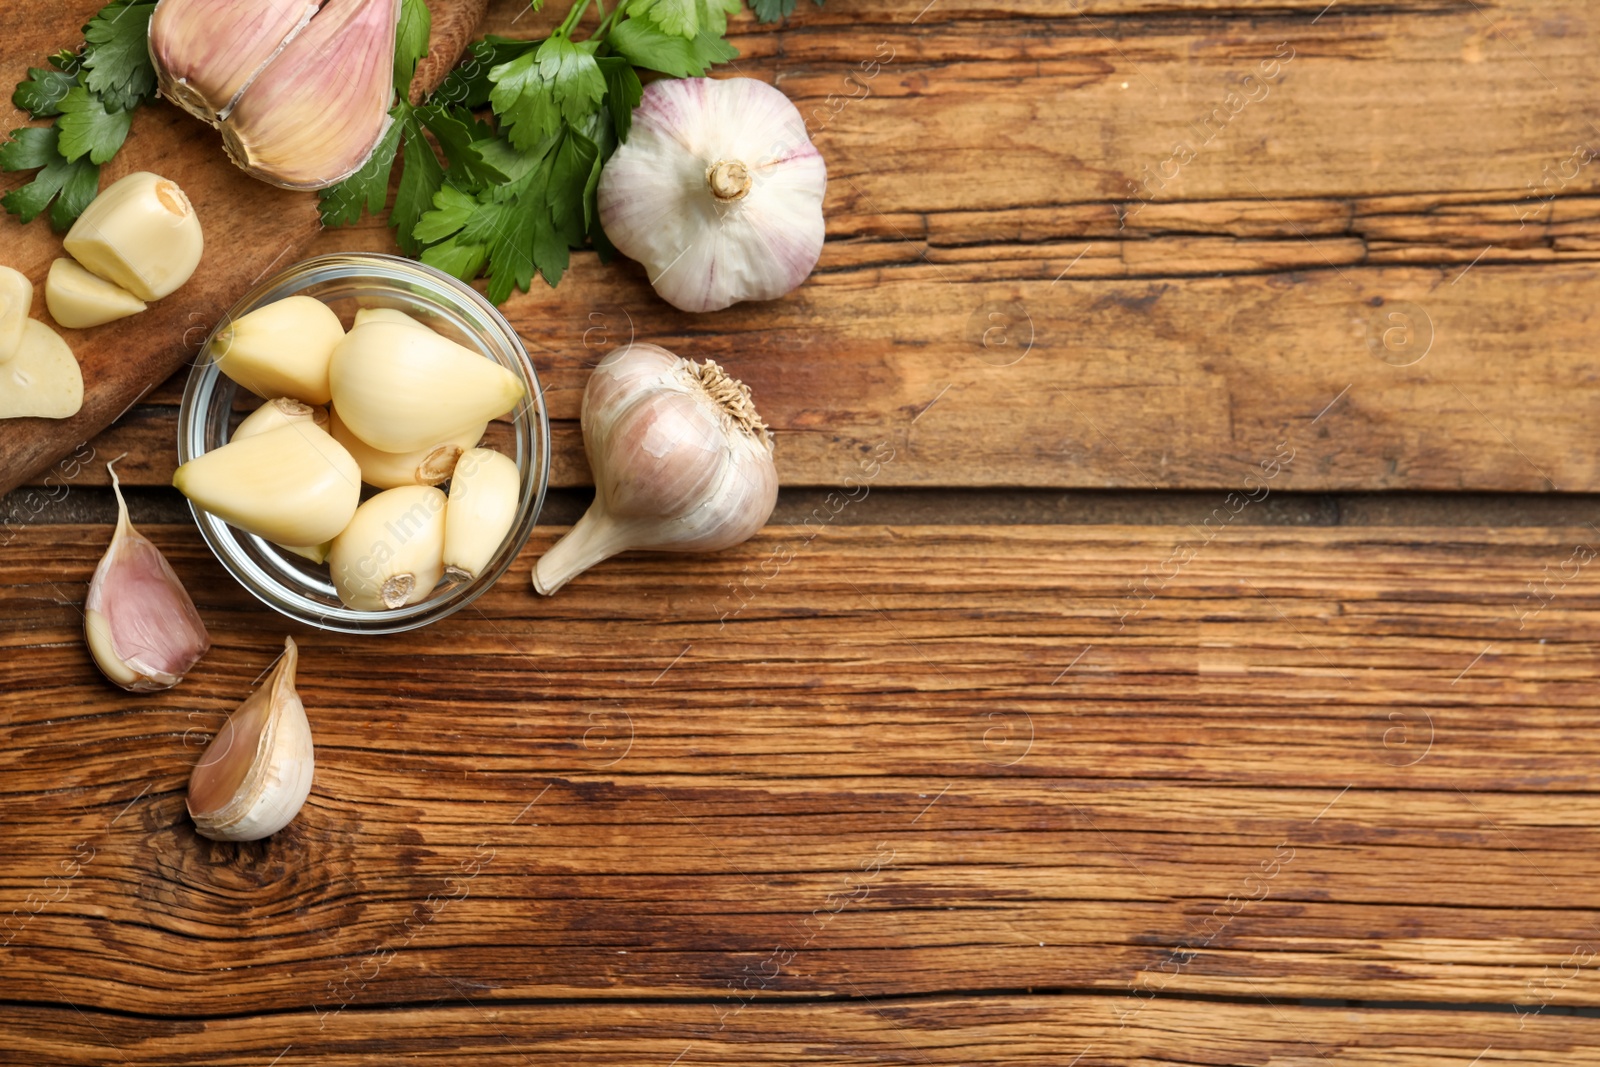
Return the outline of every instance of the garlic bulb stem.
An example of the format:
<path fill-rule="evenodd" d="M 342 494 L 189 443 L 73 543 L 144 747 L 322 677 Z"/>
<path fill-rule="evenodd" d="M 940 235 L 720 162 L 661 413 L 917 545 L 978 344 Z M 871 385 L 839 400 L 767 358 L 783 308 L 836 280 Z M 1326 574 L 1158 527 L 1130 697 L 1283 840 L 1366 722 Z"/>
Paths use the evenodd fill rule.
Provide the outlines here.
<path fill-rule="evenodd" d="M 713 195 L 719 202 L 728 203 L 742 199 L 748 194 L 753 183 L 751 174 L 744 163 L 737 161 L 718 161 L 708 169 L 707 181 Z"/>

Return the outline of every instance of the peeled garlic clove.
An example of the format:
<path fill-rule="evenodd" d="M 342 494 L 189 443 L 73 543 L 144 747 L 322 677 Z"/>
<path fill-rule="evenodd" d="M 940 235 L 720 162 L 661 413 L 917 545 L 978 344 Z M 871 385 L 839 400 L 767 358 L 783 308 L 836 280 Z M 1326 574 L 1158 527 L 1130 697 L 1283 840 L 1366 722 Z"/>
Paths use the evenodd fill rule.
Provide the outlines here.
<path fill-rule="evenodd" d="M 327 563 L 341 602 L 355 610 L 378 611 L 397 608 L 427 599 L 443 575 L 443 547 L 447 497 L 434 487 L 410 486 L 383 491 L 362 504 L 347 527 L 336 537 Z"/>
<path fill-rule="evenodd" d="M 34 287 L 27 277 L 13 268 L 0 266 L 0 364 L 4 364 L 13 358 L 21 348 L 25 323 L 29 320 Z"/>
<path fill-rule="evenodd" d="M 363 441 L 381 451 L 403 454 L 438 444 L 512 410 L 526 395 L 522 380 L 502 365 L 433 332 L 395 322 L 369 321 L 350 333 L 334 350 L 330 378 L 334 406 L 345 426 Z"/>
<path fill-rule="evenodd" d="M 352 330 L 370 322 L 390 322 L 408 325 L 423 329 L 431 329 L 423 323 L 402 311 L 386 308 L 364 308 L 358 310 L 355 315 Z"/>
<path fill-rule="evenodd" d="M 225 146 L 234 162 L 253 176 L 288 189 L 319 189 L 332 185 L 358 170 L 370 157 L 388 129 L 393 98 L 395 39 L 401 0 L 329 0 L 319 13 L 245 89 L 222 126 Z"/>
<path fill-rule="evenodd" d="M 231 714 L 191 773 L 186 805 L 200 835 L 221 841 L 253 841 L 272 835 L 292 821 L 308 798 L 314 775 L 314 753 L 309 722 L 295 686 L 298 652 L 293 638 L 285 638 L 285 652 L 265 683 Z"/>
<path fill-rule="evenodd" d="M 318 565 L 325 563 L 331 551 L 332 540 L 317 545 L 305 546 L 277 545 L 277 547 L 306 559 Z"/>
<path fill-rule="evenodd" d="M 498 553 L 514 523 L 521 503 L 521 474 L 513 460 L 491 449 L 475 448 L 463 455 L 457 465 L 451 482 L 445 520 L 443 559 L 448 575 L 461 580 L 471 580 L 481 574 Z"/>
<path fill-rule="evenodd" d="M 189 201 L 177 184 L 147 171 L 127 175 L 99 194 L 72 226 L 64 241 L 65 251 L 91 272 L 146 301 L 159 300 L 175 291 L 191 278 L 203 254 L 202 228 Z"/>
<path fill-rule="evenodd" d="M 162 95 L 204 121 L 214 122 L 267 64 L 310 20 L 321 0 L 275 0 L 269 3 L 240 3 L 235 0 L 161 0 L 149 22 L 149 48 Z"/>
<path fill-rule="evenodd" d="M 625 549 L 712 551 L 730 547 L 749 538 L 766 523 L 775 507 L 778 485 L 770 434 L 756 411 L 748 388 L 711 361 L 696 365 L 652 344 L 632 344 L 607 356 L 595 369 L 586 388 L 582 412 L 584 441 L 596 485 L 596 499 L 574 528 L 537 562 L 532 576 L 536 591 L 548 595 L 591 566 Z"/>
<path fill-rule="evenodd" d="M 108 465 L 120 514 L 110 544 L 92 576 L 85 606 L 85 636 L 93 659 L 108 679 L 131 692 L 164 690 L 177 684 L 209 649 L 209 635 L 188 593 L 162 553 L 131 524 L 116 472 Z"/>
<path fill-rule="evenodd" d="M 350 522 L 360 500 L 360 471 L 354 459 L 331 436 L 311 422 L 298 422 L 214 448 L 177 468 L 172 484 L 200 508 L 245 531 L 281 545 L 313 545 L 332 539 Z"/>
<path fill-rule="evenodd" d="M 28 416 L 61 419 L 75 416 L 82 407 L 83 387 L 81 369 L 69 345 L 49 326 L 37 320 L 29 319 L 24 322 L 22 345 L 11 360 L 0 366 L 0 419 Z"/>
<path fill-rule="evenodd" d="M 350 453 L 358 463 L 364 481 L 373 486 L 384 489 L 410 485 L 436 485 L 450 478 L 464 452 L 478 443 L 486 429 L 486 423 L 479 423 L 448 440 L 407 453 L 391 453 L 380 451 L 365 443 L 344 425 L 335 408 L 330 421 L 330 432 Z"/>
<path fill-rule="evenodd" d="M 678 308 L 693 312 L 719 310 L 739 301 L 776 299 L 800 285 L 818 262 L 824 239 L 822 204 L 826 186 L 826 165 L 809 139 L 803 118 L 780 90 L 749 78 L 659 80 L 645 87 L 628 139 L 604 166 L 596 193 L 604 233 L 624 255 L 644 265 L 658 294 Z"/>
<path fill-rule="evenodd" d="M 68 328 L 88 328 L 143 312 L 147 305 L 128 291 L 91 273 L 71 259 L 59 258 L 53 262 L 46 280 L 46 306 L 58 325 Z"/>
<path fill-rule="evenodd" d="M 290 398 L 280 397 L 266 402 L 242 420 L 231 436 L 230 441 L 240 441 L 273 430 L 297 423 L 311 423 L 323 429 L 328 429 L 329 415 L 325 409 L 312 406 Z"/>
<path fill-rule="evenodd" d="M 332 354 L 346 336 L 338 317 L 329 307 L 313 297 L 296 294 L 263 306 L 221 327 L 212 339 L 209 350 L 220 371 L 242 387 L 262 397 L 290 397 L 315 406 L 328 403 L 331 398 L 329 371 Z"/>

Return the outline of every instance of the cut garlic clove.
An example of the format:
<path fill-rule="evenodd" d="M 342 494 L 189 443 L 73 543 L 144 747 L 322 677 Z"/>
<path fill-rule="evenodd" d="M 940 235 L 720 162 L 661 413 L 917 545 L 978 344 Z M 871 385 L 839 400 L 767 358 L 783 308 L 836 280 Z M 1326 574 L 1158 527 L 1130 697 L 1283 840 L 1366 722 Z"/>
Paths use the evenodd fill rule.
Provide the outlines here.
<path fill-rule="evenodd" d="M 462 454 L 477 444 L 486 430 L 486 424 L 481 422 L 445 441 L 407 453 L 389 453 L 375 449 L 360 439 L 343 423 L 335 409 L 332 414 L 329 429 L 334 438 L 348 450 L 358 463 L 364 482 L 382 489 L 411 485 L 438 485 L 451 477 Z"/>
<path fill-rule="evenodd" d="M 437 444 L 510 411 L 527 395 L 520 378 L 498 363 L 437 334 L 395 322 L 371 321 L 349 334 L 334 351 L 330 375 L 334 405 L 345 425 L 364 442 L 384 452 L 407 453 Z"/>
<path fill-rule="evenodd" d="M 290 398 L 281 397 L 268 401 L 244 418 L 230 437 L 230 441 L 239 441 L 295 423 L 311 423 L 326 430 L 329 423 L 329 414 L 324 408 L 312 406 Z"/>
<path fill-rule="evenodd" d="M 294 639 L 286 637 L 284 653 L 266 682 L 232 713 L 191 772 L 186 805 L 200 835 L 218 841 L 252 841 L 266 837 L 285 827 L 299 813 L 310 791 L 314 775 L 314 753 L 309 722 L 295 686 L 298 652 Z"/>
<path fill-rule="evenodd" d="M 27 277 L 13 268 L 0 266 L 0 365 L 9 362 L 21 348 L 25 324 L 29 319 L 34 287 Z"/>
<path fill-rule="evenodd" d="M 65 250 L 90 272 L 123 288 L 145 302 L 159 300 L 176 290 L 191 278 L 204 252 L 201 226 L 189 200 L 177 184 L 152 173 L 137 172 L 120 179 L 97 196 L 70 229 L 64 241 Z"/>
<path fill-rule="evenodd" d="M 128 291 L 91 273 L 73 260 L 59 257 L 53 262 L 46 280 L 46 305 L 54 321 L 61 327 L 79 329 L 92 327 L 143 312 L 148 305 Z"/>
<path fill-rule="evenodd" d="M 427 330 L 432 329 L 407 313 L 395 309 L 383 308 L 364 308 L 357 311 L 355 315 L 352 330 L 370 322 L 390 322 L 408 325 Z"/>
<path fill-rule="evenodd" d="M 0 419 L 20 417 L 70 418 L 82 408 L 83 388 L 81 369 L 69 345 L 51 327 L 37 320 L 29 319 L 24 322 L 22 345 L 12 359 L 0 367 Z"/>
<path fill-rule="evenodd" d="M 202 120 L 214 123 L 252 80 L 310 20 L 321 0 L 275 0 L 269 3 L 240 3 L 235 0 L 161 0 L 149 22 L 149 51 L 157 73 L 161 95 Z"/>
<path fill-rule="evenodd" d="M 198 456 L 176 469 L 172 484 L 200 508 L 245 531 L 280 545 L 313 545 L 332 539 L 348 524 L 360 500 L 360 471 L 353 457 L 329 435 L 313 423 L 299 422 L 240 440 L 236 440 Z"/>
<path fill-rule="evenodd" d="M 395 40 L 401 0 L 329 0 L 319 13 L 248 86 L 221 127 L 229 158 L 252 176 L 287 189 L 320 189 L 334 184 L 358 170 L 370 157 L 390 125 L 389 111 L 393 103 Z"/>
<path fill-rule="evenodd" d="M 331 540 L 316 545 L 306 546 L 278 545 L 281 549 L 306 559 L 316 564 L 320 565 L 326 562 L 330 552 L 332 544 Z"/>
<path fill-rule="evenodd" d="M 443 547 L 447 497 L 434 487 L 410 486 L 383 491 L 362 504 L 347 527 L 336 537 L 327 563 L 341 602 L 352 609 L 370 611 L 394 609 L 428 598 L 443 575 Z"/>
<path fill-rule="evenodd" d="M 497 555 L 514 523 L 521 503 L 521 475 L 515 462 L 503 454 L 487 448 L 476 448 L 465 453 L 457 464 L 449 492 L 446 512 L 443 559 L 447 574 L 459 580 L 476 579 Z"/>
<path fill-rule="evenodd" d="M 289 397 L 317 406 L 330 401 L 329 370 L 332 354 L 346 335 L 336 313 L 314 297 L 294 295 L 260 307 L 218 329 L 209 348 L 219 369 L 238 385 L 264 398 Z"/>
<path fill-rule="evenodd" d="M 85 637 L 93 659 L 109 680 L 133 692 L 162 690 L 175 686 L 209 649 L 209 635 L 188 593 L 162 553 L 131 524 L 117 474 L 108 463 L 118 508 L 118 519 L 111 542 L 92 576 L 85 605 Z"/>

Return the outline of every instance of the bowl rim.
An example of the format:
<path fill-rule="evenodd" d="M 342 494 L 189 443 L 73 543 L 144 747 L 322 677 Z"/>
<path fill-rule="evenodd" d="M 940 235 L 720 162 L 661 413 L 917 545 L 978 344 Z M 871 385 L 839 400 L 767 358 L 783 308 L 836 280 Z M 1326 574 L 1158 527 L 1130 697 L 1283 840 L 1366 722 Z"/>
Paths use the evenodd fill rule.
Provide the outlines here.
<path fill-rule="evenodd" d="M 551 434 L 541 380 L 523 341 L 505 316 L 479 290 L 427 264 L 385 252 L 327 253 L 303 259 L 253 284 L 216 323 L 200 346 L 186 382 L 177 420 L 177 458 L 180 465 L 206 452 L 206 412 L 221 372 L 208 354 L 215 337 L 226 324 L 264 305 L 305 291 L 323 281 L 368 279 L 379 283 L 411 280 L 450 292 L 464 307 L 446 310 L 461 317 L 477 317 L 490 327 L 480 344 L 494 343 L 508 355 L 529 388 L 527 400 L 513 413 L 512 424 L 516 429 L 519 472 L 531 477 L 532 492 L 524 494 L 510 535 L 490 567 L 471 581 L 446 588 L 420 602 L 397 609 L 374 612 L 324 604 L 289 586 L 244 553 L 239 542 L 247 538 L 262 540 L 187 502 L 207 547 L 233 578 L 258 600 L 284 616 L 320 630 L 354 634 L 390 634 L 421 628 L 455 613 L 475 601 L 511 568 L 532 534 L 547 493 L 551 460 Z M 424 292 L 411 294 L 420 302 L 442 303 Z"/>

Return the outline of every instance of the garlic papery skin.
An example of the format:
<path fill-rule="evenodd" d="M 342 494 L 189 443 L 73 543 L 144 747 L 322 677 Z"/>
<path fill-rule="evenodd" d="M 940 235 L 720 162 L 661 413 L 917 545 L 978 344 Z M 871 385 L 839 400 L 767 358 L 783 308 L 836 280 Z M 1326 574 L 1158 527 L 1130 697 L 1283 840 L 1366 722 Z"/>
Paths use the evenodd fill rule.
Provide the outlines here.
<path fill-rule="evenodd" d="M 430 330 L 431 328 L 405 312 L 388 308 L 363 308 L 356 312 L 351 330 L 371 322 L 393 322 L 411 326 L 421 329 Z"/>
<path fill-rule="evenodd" d="M 633 344 L 612 353 L 597 366 L 587 385 L 582 410 L 583 435 L 596 489 L 595 501 L 572 530 L 538 561 L 532 574 L 536 591 L 548 595 L 591 566 L 625 549 L 711 551 L 730 547 L 749 538 L 766 523 L 775 507 L 778 483 L 770 434 L 754 408 L 749 389 L 711 361 L 696 365 L 652 344 Z"/>
<path fill-rule="evenodd" d="M 236 442 L 296 423 L 311 423 L 325 430 L 329 427 L 329 414 L 324 408 L 312 406 L 290 398 L 277 398 L 268 401 L 244 418 L 231 435 L 230 441 Z"/>
<path fill-rule="evenodd" d="M 427 599 L 444 574 L 443 551 L 447 498 L 440 489 L 423 486 L 410 486 L 386 490 L 363 503 L 347 527 L 335 539 L 327 562 L 341 602 L 355 610 L 374 611 L 393 609 Z"/>
<path fill-rule="evenodd" d="M 460 458 L 451 481 L 445 520 L 443 559 L 447 575 L 457 580 L 476 579 L 497 555 L 515 521 L 521 503 L 521 474 L 515 462 L 505 455 L 488 448 L 473 448 Z"/>
<path fill-rule="evenodd" d="M 295 685 L 298 651 L 293 638 L 285 638 L 285 651 L 267 680 L 232 713 L 191 772 L 186 805 L 200 835 L 213 840 L 238 842 L 258 840 L 283 829 L 298 813 L 308 798 L 314 775 L 314 753 L 310 725 Z"/>
<path fill-rule="evenodd" d="M 333 404 L 344 425 L 366 443 L 380 451 L 403 454 L 434 446 L 511 411 L 527 396 L 522 379 L 503 366 L 432 331 L 390 321 L 369 321 L 350 333 L 334 350 L 330 373 Z"/>
<path fill-rule="evenodd" d="M 293 295 L 258 308 L 220 327 L 210 341 L 210 355 L 220 370 L 237 384 L 263 398 L 290 397 L 312 405 L 327 404 L 332 397 L 328 374 L 333 352 L 346 336 L 338 316 L 327 305 L 310 296 Z"/>
<path fill-rule="evenodd" d="M 605 165 L 598 186 L 598 210 L 606 235 L 624 255 L 644 265 L 659 296 L 690 313 L 719 310 L 739 301 L 776 299 L 800 285 L 818 262 L 824 239 L 822 204 L 826 186 L 826 165 L 809 138 L 802 117 L 781 91 L 756 80 L 691 78 L 655 81 L 645 87 L 628 139 Z"/>
<path fill-rule="evenodd" d="M 9 362 L 21 348 L 25 324 L 29 319 L 34 289 L 30 280 L 18 270 L 0 265 L 0 365 Z"/>
<path fill-rule="evenodd" d="M 253 176 L 286 189 L 321 189 L 341 181 L 365 164 L 389 127 L 394 95 L 394 57 L 401 0 L 328 0 L 316 16 L 244 90 L 221 127 L 225 146 L 232 161 Z"/>
<path fill-rule="evenodd" d="M 19 417 L 70 418 L 82 408 L 83 382 L 80 366 L 70 346 L 47 324 L 31 318 L 24 321 L 21 346 L 12 359 L 0 366 L 0 419 Z"/>
<path fill-rule="evenodd" d="M 329 427 L 334 438 L 349 451 L 358 464 L 364 481 L 380 489 L 394 488 L 409 485 L 438 485 L 451 477 L 462 454 L 475 446 L 482 437 L 487 427 L 487 423 L 478 423 L 448 440 L 407 453 L 388 453 L 373 448 L 358 437 L 340 420 L 335 408 Z"/>
<path fill-rule="evenodd" d="M 148 305 L 124 289 L 89 272 L 75 261 L 67 258 L 58 258 L 52 264 L 46 280 L 46 305 L 54 321 L 62 327 L 79 329 L 92 327 L 143 312 Z"/>
<path fill-rule="evenodd" d="M 86 643 L 95 662 L 110 681 L 129 691 L 156 691 L 174 687 L 209 649 L 209 635 L 188 593 L 162 553 L 131 524 L 116 472 L 108 462 L 118 507 L 118 519 L 110 544 L 91 578 L 84 612 Z"/>
<path fill-rule="evenodd" d="M 149 22 L 149 48 L 162 96 L 210 124 L 223 117 L 240 93 L 307 23 L 317 10 L 322 0 L 272 0 L 266 3 L 241 3 L 236 0 L 160 0 Z"/>
<path fill-rule="evenodd" d="M 137 172 L 120 179 L 98 195 L 74 223 L 63 242 L 66 252 L 92 273 L 123 288 L 143 301 L 155 301 L 171 294 L 189 280 L 201 260 L 204 244 L 200 223 L 186 195 L 176 183 L 149 172 Z"/>
<path fill-rule="evenodd" d="M 215 448 L 179 466 L 172 482 L 192 503 L 241 529 L 280 545 L 313 545 L 332 539 L 350 522 L 360 500 L 360 471 L 353 457 L 326 432 L 310 422 L 298 422 Z"/>

